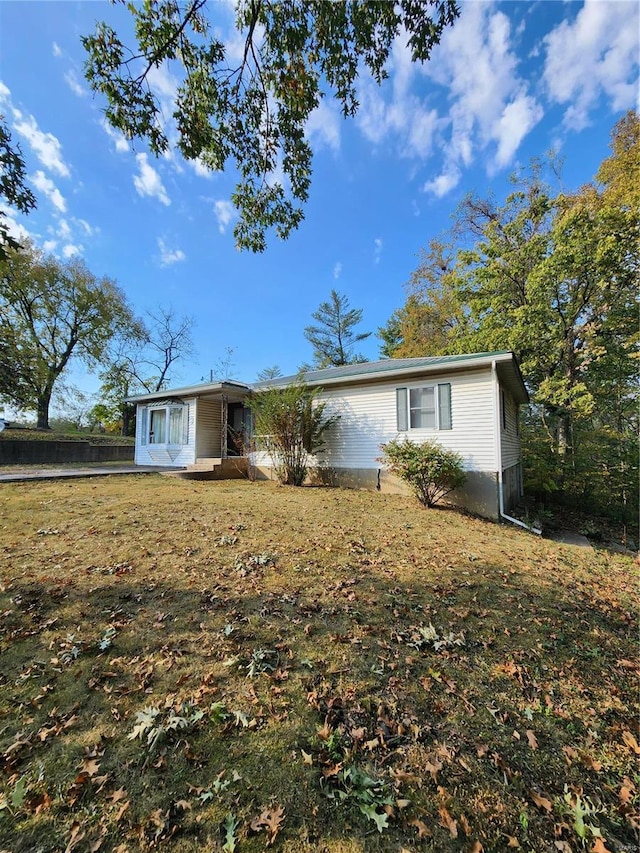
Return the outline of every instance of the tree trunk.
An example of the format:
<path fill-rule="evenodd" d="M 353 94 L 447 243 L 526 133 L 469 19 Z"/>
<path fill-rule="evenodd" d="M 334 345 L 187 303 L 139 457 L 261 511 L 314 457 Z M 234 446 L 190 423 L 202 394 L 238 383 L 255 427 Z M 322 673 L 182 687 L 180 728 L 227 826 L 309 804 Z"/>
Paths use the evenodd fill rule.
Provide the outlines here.
<path fill-rule="evenodd" d="M 49 409 L 51 397 L 51 392 L 49 391 L 38 396 L 37 401 L 37 429 L 50 430 L 49 419 Z"/>

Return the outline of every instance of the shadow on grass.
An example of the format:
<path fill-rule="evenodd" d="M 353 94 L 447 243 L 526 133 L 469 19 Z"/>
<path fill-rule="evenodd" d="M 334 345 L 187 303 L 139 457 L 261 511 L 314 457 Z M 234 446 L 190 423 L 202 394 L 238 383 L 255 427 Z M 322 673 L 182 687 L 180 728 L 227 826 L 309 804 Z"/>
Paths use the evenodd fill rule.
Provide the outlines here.
<path fill-rule="evenodd" d="M 238 561 L 231 567 L 212 569 L 206 587 L 200 572 L 176 568 L 175 579 L 141 578 L 128 565 L 43 580 L 14 580 L 3 593 L 0 744 L 8 803 L 20 779 L 27 780 L 23 803 L 0 812 L 0 835 L 12 851 L 64 849 L 79 822 L 89 843 L 103 837 L 103 850 L 124 842 L 138 850 L 161 844 L 175 850 L 200 850 L 204 844 L 220 843 L 220 824 L 230 812 L 236 817 L 243 850 L 263 850 L 265 834 L 251 830 L 251 821 L 268 806 L 282 805 L 286 816 L 277 841 L 293 850 L 396 850 L 402 845 L 449 853 L 480 842 L 485 851 L 502 850 L 511 836 L 530 849 L 552 849 L 558 838 L 577 844 L 572 811 L 577 802 L 594 810 L 588 817 L 618 851 L 635 849 L 633 822 L 621 805 L 618 793 L 635 768 L 624 734 L 633 730 L 638 711 L 632 665 L 635 653 L 634 615 L 592 577 L 566 574 L 570 556 L 541 574 L 476 560 L 436 570 L 417 566 L 410 584 L 391 569 L 363 564 L 287 569 Z M 383 834 L 364 815 L 358 793 L 339 783 L 341 769 L 354 765 L 383 782 L 393 802 Z M 172 712 L 188 723 L 164 732 L 152 749 L 145 733 L 132 739 L 138 713 L 152 707 L 166 724 Z"/>

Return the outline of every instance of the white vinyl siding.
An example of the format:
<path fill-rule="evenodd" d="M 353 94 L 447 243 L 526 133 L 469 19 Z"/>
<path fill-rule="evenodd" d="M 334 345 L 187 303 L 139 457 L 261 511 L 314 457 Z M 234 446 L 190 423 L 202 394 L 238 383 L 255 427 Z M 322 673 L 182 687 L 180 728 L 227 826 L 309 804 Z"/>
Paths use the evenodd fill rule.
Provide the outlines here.
<path fill-rule="evenodd" d="M 500 434 L 502 463 L 503 470 L 512 467 L 520 462 L 521 454 L 520 440 L 517 420 L 518 414 L 517 405 L 509 393 L 501 388 L 500 402 L 501 402 Z"/>
<path fill-rule="evenodd" d="M 451 383 L 451 428 L 435 431 L 426 427 L 399 432 L 397 428 L 397 382 L 378 383 L 364 386 L 324 390 L 319 398 L 327 403 L 326 414 L 340 414 L 340 419 L 327 438 L 326 448 L 316 461 L 337 468 L 380 468 L 381 444 L 399 436 L 405 436 L 415 441 L 435 438 L 446 448 L 459 452 L 463 457 L 465 469 L 472 471 L 496 471 L 495 447 L 493 421 L 494 417 L 493 392 L 491 373 L 489 368 L 459 375 L 451 374 L 406 383 L 406 387 L 423 387 L 429 384 Z M 256 454 L 256 464 L 271 465 L 266 454 Z"/>

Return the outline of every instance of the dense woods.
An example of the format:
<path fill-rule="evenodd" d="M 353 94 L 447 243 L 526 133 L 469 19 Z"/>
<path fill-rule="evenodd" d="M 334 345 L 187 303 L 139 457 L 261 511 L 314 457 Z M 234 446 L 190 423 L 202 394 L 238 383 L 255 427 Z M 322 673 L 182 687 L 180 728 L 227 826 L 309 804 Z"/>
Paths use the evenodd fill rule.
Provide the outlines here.
<path fill-rule="evenodd" d="M 638 351 L 638 294 L 640 186 L 639 118 L 630 111 L 613 127 L 610 156 L 603 161 L 593 181 L 573 193 L 559 189 L 559 164 L 551 157 L 532 162 L 528 170 L 513 177 L 513 191 L 502 203 L 469 194 L 459 207 L 450 230 L 427 246 L 409 284 L 407 301 L 380 331 L 385 356 L 403 357 L 510 349 L 517 354 L 533 403 L 523 417 L 522 430 L 527 492 L 541 500 L 606 513 L 618 521 L 631 522 L 637 515 Z"/>

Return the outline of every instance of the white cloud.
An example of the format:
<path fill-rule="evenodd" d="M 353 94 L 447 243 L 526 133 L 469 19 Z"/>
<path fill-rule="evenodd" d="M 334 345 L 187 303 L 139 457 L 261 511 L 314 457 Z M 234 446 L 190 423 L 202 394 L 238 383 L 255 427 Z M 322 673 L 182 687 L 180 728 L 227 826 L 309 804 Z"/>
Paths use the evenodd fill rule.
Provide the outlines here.
<path fill-rule="evenodd" d="M 83 249 L 82 245 L 67 244 L 63 247 L 62 252 L 64 259 L 69 259 L 74 256 L 82 253 Z"/>
<path fill-rule="evenodd" d="M 71 69 L 64 74 L 65 81 L 74 94 L 82 98 L 88 94 L 87 90 L 83 87 L 78 79 L 75 71 Z"/>
<path fill-rule="evenodd" d="M 42 164 L 48 169 L 57 173 L 63 177 L 70 177 L 70 171 L 62 156 L 62 147 L 58 139 L 52 134 L 41 131 L 35 119 L 32 115 L 24 117 L 19 111 L 13 108 L 15 130 L 24 137 Z"/>
<path fill-rule="evenodd" d="M 57 241 L 51 239 L 44 242 L 42 247 L 44 252 L 48 254 L 53 253 L 57 246 Z"/>
<path fill-rule="evenodd" d="M 129 151 L 130 147 L 128 140 L 118 131 L 109 124 L 106 119 L 103 119 L 101 123 L 104 130 L 110 138 L 114 141 L 115 149 L 118 153 L 125 153 Z"/>
<path fill-rule="evenodd" d="M 437 198 L 441 198 L 453 189 L 459 183 L 461 176 L 460 170 L 455 167 L 450 167 L 450 171 L 445 171 L 431 181 L 426 182 L 423 187 L 423 191 L 434 194 Z"/>
<path fill-rule="evenodd" d="M 619 111 L 635 105 L 638 95 L 638 75 L 640 31 L 639 4 L 626 2 L 600 2 L 596 0 L 586 0 L 573 21 L 565 20 L 543 39 L 546 51 L 543 79 L 552 101 L 567 106 L 564 118 L 564 126 L 578 131 L 588 125 L 590 111 L 596 108 L 602 95 L 608 100 L 612 110 Z"/>
<path fill-rule="evenodd" d="M 337 106 L 330 106 L 325 99 L 321 99 L 317 107 L 311 113 L 306 125 L 306 135 L 316 150 L 326 147 L 338 152 L 340 146 L 341 131 L 340 124 L 340 115 Z"/>
<path fill-rule="evenodd" d="M 136 190 L 140 196 L 147 196 L 156 198 L 168 207 L 171 202 L 162 183 L 159 173 L 149 164 L 147 154 L 141 153 L 136 155 L 136 159 L 139 169 L 139 174 L 134 176 L 134 185 Z"/>
<path fill-rule="evenodd" d="M 91 226 L 86 220 L 79 218 L 74 218 L 74 223 L 83 229 L 84 233 L 88 236 L 93 236 L 97 229 Z"/>
<path fill-rule="evenodd" d="M 236 211 L 232 203 L 227 200 L 217 200 L 214 204 L 214 210 L 218 223 L 220 233 L 224 234 L 228 225 L 235 216 Z"/>
<path fill-rule="evenodd" d="M 71 237 L 71 229 L 68 223 L 65 219 L 60 219 L 58 222 L 58 228 L 57 233 L 61 240 L 69 240 Z"/>
<path fill-rule="evenodd" d="M 52 50 L 54 57 L 61 57 L 63 54 L 63 52 L 59 45 L 54 41 L 52 44 Z"/>
<path fill-rule="evenodd" d="M 10 102 L 10 90 L 0 80 L 0 103 Z"/>
<path fill-rule="evenodd" d="M 543 118 L 543 109 L 532 97 L 522 94 L 505 106 L 501 116 L 494 125 L 494 135 L 498 141 L 498 146 L 495 158 L 495 167 L 504 168 L 511 163 L 520 144 L 529 131 Z"/>
<path fill-rule="evenodd" d="M 406 44 L 407 38 L 406 34 L 395 39 L 390 64 L 392 81 L 391 100 L 386 100 L 380 87 L 368 77 L 363 77 L 360 92 L 361 105 L 357 120 L 359 127 L 366 138 L 376 145 L 393 138 L 401 155 L 423 159 L 428 157 L 432 151 L 435 132 L 442 122 L 438 117 L 437 111 L 427 105 L 425 101 L 412 92 L 411 88 L 421 69 L 411 61 L 411 53 Z"/>
<path fill-rule="evenodd" d="M 52 180 L 46 176 L 42 170 L 38 170 L 35 174 L 30 176 L 31 181 L 37 190 L 45 195 L 59 212 L 65 213 L 67 209 L 65 200 Z"/>
<path fill-rule="evenodd" d="M 186 260 L 186 255 L 181 249 L 169 249 L 162 238 L 158 238 L 157 242 L 160 253 L 160 265 L 163 267 L 171 265 Z"/>
<path fill-rule="evenodd" d="M 383 246 L 383 242 L 381 238 L 375 238 L 374 243 L 374 263 L 377 264 L 380 262 Z"/>
<path fill-rule="evenodd" d="M 450 103 L 448 119 L 442 135 L 442 146 L 446 153 L 440 175 L 424 185 L 424 190 L 441 197 L 455 187 L 461 178 L 462 167 L 469 167 L 481 151 L 487 155 L 487 168 L 490 173 L 509 166 L 525 136 L 543 118 L 543 109 L 534 96 L 529 93 L 528 84 L 518 73 L 518 65 L 509 18 L 490 3 L 473 2 L 462 5 L 462 14 L 454 27 L 446 30 L 439 46 L 434 50 L 431 61 L 425 67 L 425 74 L 436 83 L 447 88 Z"/>
<path fill-rule="evenodd" d="M 339 261 L 334 265 L 333 274 L 334 279 L 338 279 L 340 276 L 342 272 L 343 267 L 341 262 Z"/>
<path fill-rule="evenodd" d="M 212 174 L 212 170 L 208 168 L 200 158 L 198 158 L 187 161 L 197 175 L 201 177 L 209 178 Z"/>
<path fill-rule="evenodd" d="M 2 214 L 2 223 L 9 235 L 19 242 L 32 239 L 32 235 L 15 217 L 15 212 L 8 205 L 0 204 L 0 214 Z"/>

